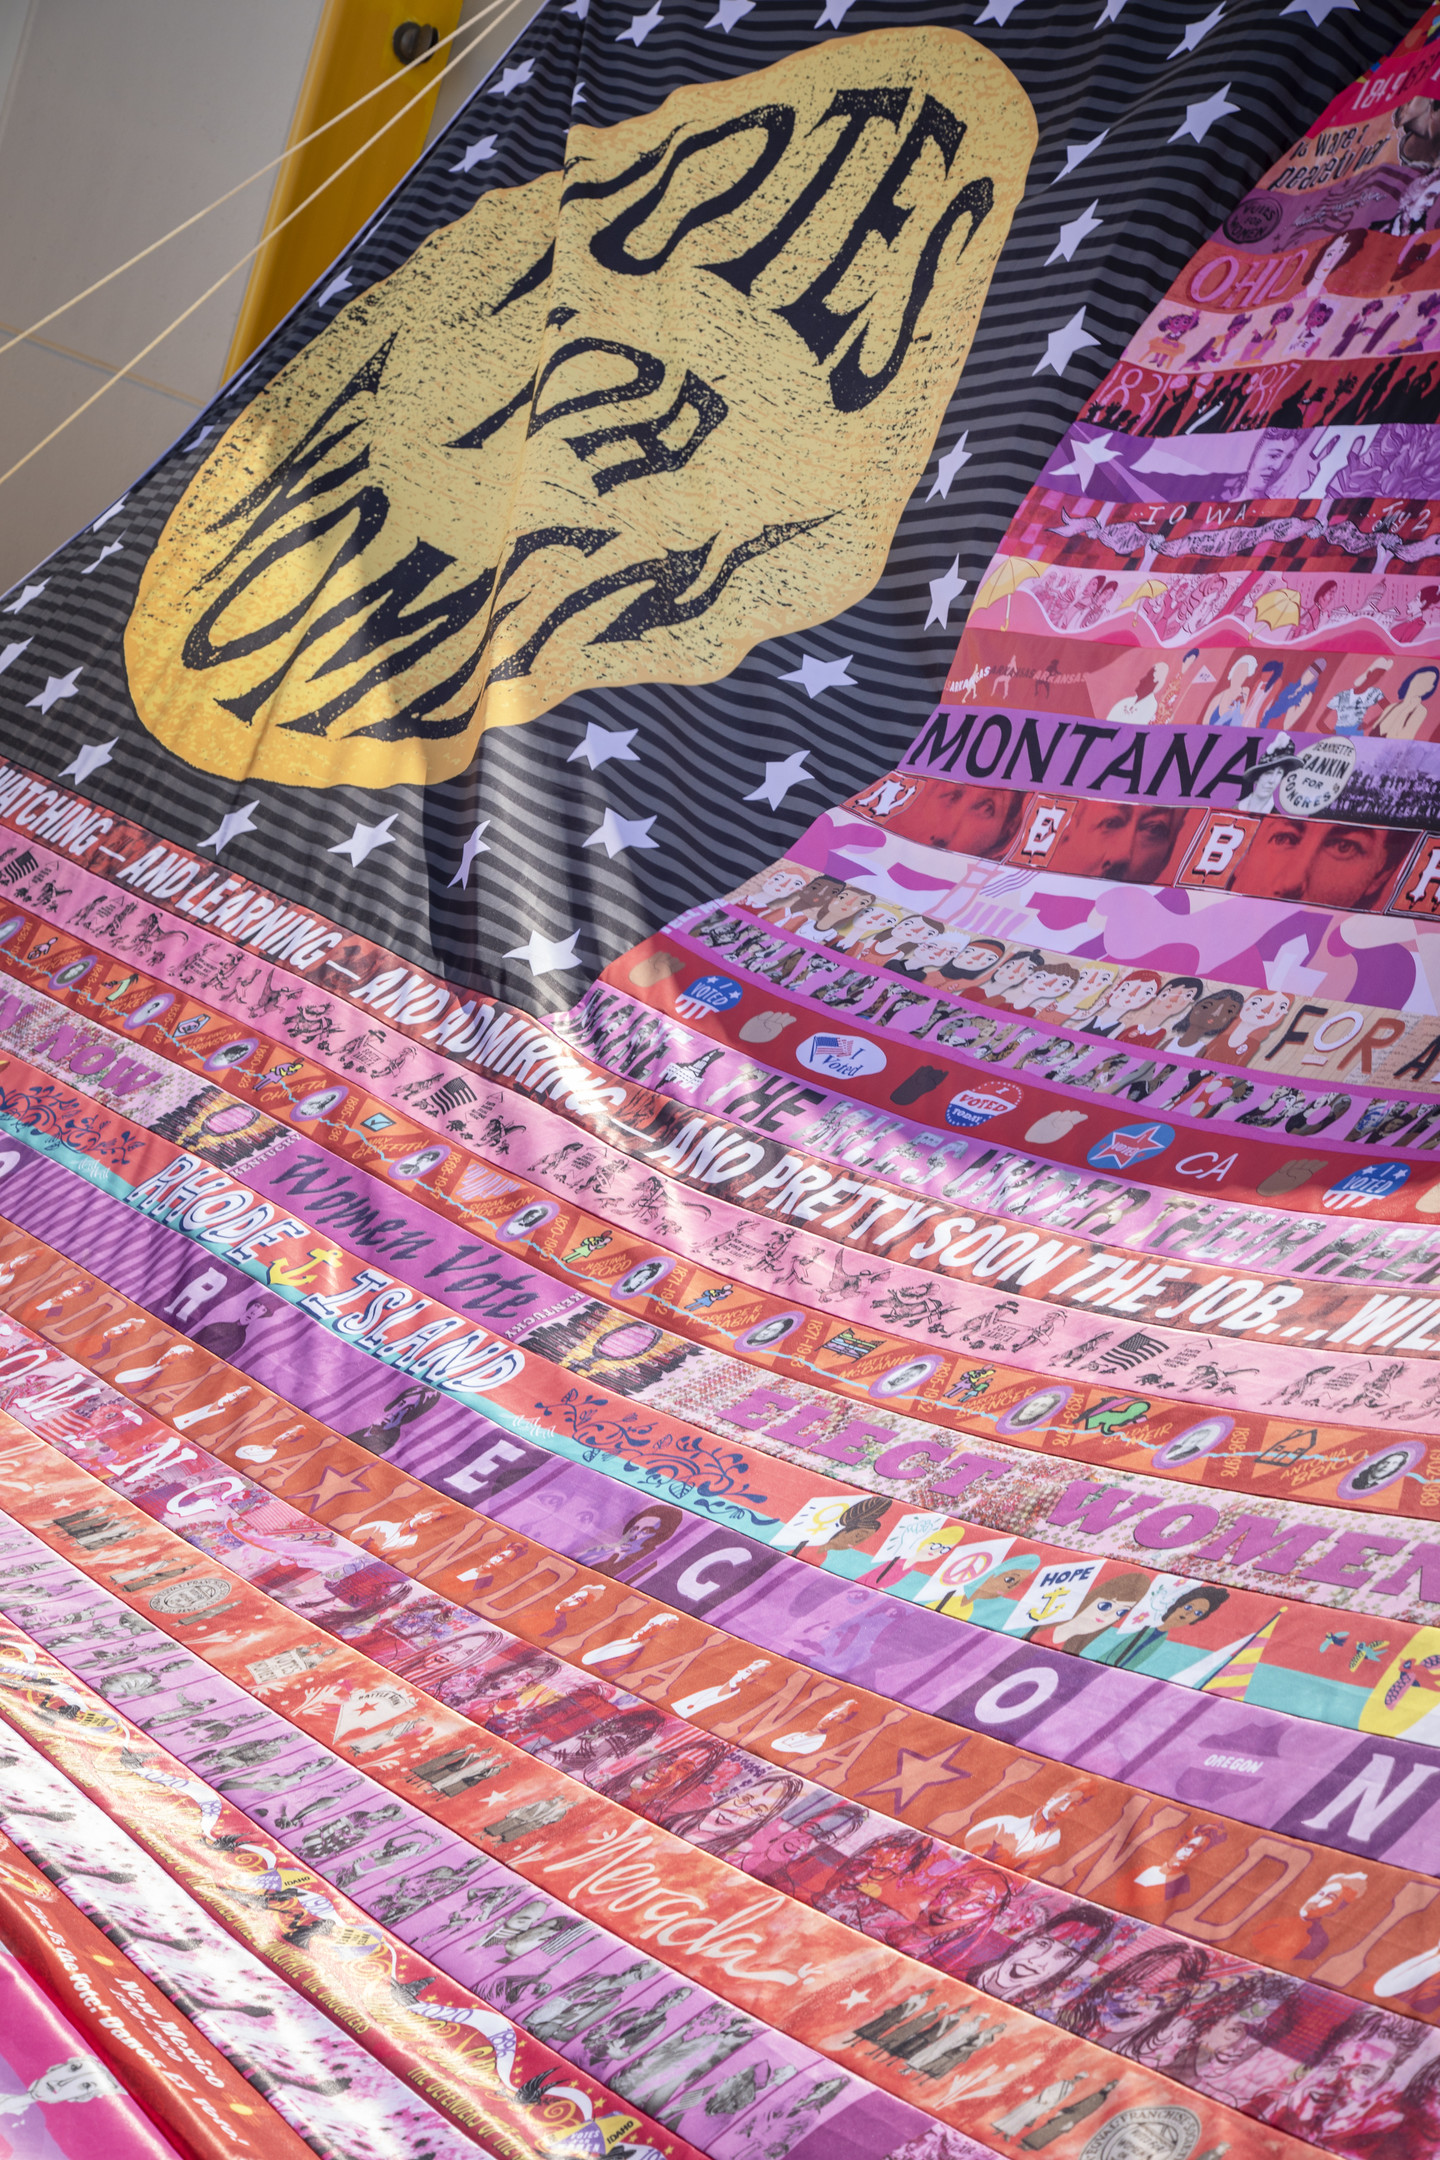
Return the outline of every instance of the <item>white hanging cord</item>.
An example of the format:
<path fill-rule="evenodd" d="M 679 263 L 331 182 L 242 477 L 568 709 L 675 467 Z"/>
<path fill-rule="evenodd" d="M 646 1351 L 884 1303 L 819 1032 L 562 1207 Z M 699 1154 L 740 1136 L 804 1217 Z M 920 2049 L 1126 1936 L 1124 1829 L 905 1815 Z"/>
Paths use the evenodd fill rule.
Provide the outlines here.
<path fill-rule="evenodd" d="M 399 79 L 393 78 L 374 86 L 355 101 L 193 215 L 20 332 L 0 344 L 0 357 L 18 344 L 34 338 L 39 331 L 221 207 L 344 120 Z M 487 22 L 483 30 L 426 82 L 425 96 L 472 52 L 496 24 Z M 487 0 L 487 5 L 428 50 L 433 53 L 482 21 L 500 5 L 500 0 Z M 511 11 L 505 7 L 497 22 Z"/>
<path fill-rule="evenodd" d="M 194 301 L 24 455 L 0 475 L 1 487 L 106 394 L 118 380 L 122 380 L 287 226 L 304 211 L 410 109 L 430 94 L 430 84 L 378 127 L 372 136 L 221 276 Z M 508 0 L 488 28 L 493 29 L 519 6 L 522 0 Z M 451 61 L 451 67 L 466 55 L 462 52 Z"/>

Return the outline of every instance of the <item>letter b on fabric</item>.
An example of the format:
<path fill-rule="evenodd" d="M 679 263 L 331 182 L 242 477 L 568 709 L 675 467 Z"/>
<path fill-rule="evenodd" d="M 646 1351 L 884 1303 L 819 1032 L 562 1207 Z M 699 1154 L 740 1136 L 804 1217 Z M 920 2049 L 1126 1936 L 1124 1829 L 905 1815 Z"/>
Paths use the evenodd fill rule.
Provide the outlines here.
<path fill-rule="evenodd" d="M 608 130 L 571 129 L 565 170 L 490 194 L 342 312 L 239 414 L 174 510 L 147 565 L 125 638 L 129 686 L 143 724 L 176 755 L 206 772 L 307 787 L 438 782 L 465 769 L 485 726 L 526 722 L 585 686 L 716 680 L 760 641 L 827 620 L 872 588 L 959 376 L 1035 143 L 1028 98 L 995 56 L 961 34 L 931 27 L 832 39 L 756 75 L 675 92 L 659 110 Z"/>

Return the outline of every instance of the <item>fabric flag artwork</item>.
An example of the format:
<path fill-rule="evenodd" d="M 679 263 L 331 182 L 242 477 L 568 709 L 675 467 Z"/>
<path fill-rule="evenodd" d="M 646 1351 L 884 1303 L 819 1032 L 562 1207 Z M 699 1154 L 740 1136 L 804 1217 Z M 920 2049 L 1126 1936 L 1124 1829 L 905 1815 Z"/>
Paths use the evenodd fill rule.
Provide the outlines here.
<path fill-rule="evenodd" d="M 335 2160 L 1440 2160 L 1440 6 L 1239 0 L 1192 20 L 1156 0 L 840 0 L 666 0 L 646 13 L 552 0 L 326 279 L 133 491 L 0 603 L 0 2154 Z"/>

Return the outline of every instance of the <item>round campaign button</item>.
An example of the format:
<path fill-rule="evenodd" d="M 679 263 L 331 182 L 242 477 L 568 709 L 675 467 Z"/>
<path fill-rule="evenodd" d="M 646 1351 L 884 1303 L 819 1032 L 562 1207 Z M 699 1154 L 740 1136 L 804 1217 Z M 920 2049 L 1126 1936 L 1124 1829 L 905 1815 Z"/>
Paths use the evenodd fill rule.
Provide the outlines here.
<path fill-rule="evenodd" d="M 808 1070 L 820 1072 L 839 1079 L 852 1079 L 883 1071 L 887 1062 L 885 1050 L 864 1038 L 838 1034 L 814 1034 L 801 1043 L 796 1050 L 797 1059 Z"/>
<path fill-rule="evenodd" d="M 1269 189 L 1246 196 L 1231 212 L 1224 224 L 1223 231 L 1227 239 L 1241 246 L 1257 246 L 1269 237 L 1283 220 L 1283 208 Z"/>
<path fill-rule="evenodd" d="M 1293 817 L 1309 817 L 1325 811 L 1341 798 L 1353 777 L 1357 761 L 1357 751 L 1353 742 L 1343 738 L 1331 738 L 1304 751 L 1293 766 L 1281 779 L 1276 791 L 1276 808 Z"/>
<path fill-rule="evenodd" d="M 983 1081 L 961 1091 L 952 1098 L 946 1108 L 946 1123 L 952 1127 L 969 1127 L 979 1125 L 1004 1112 L 1018 1108 L 1024 1099 L 1022 1089 L 1013 1083 L 1003 1080 Z"/>
<path fill-rule="evenodd" d="M 699 977 L 676 996 L 675 1010 L 682 1018 L 691 1019 L 698 1018 L 706 1012 L 725 1012 L 738 1003 L 744 994 L 742 984 L 719 974 Z"/>

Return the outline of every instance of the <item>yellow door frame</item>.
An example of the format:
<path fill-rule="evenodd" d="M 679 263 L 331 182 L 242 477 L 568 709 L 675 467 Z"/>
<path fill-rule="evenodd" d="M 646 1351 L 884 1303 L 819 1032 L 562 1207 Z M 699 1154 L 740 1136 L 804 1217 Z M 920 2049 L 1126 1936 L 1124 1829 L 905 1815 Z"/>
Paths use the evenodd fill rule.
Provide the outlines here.
<path fill-rule="evenodd" d="M 285 162 L 279 173 L 266 218 L 266 236 L 423 86 L 427 69 L 433 80 L 431 92 L 402 117 L 282 234 L 262 245 L 252 267 L 224 369 L 226 378 L 244 362 L 336 257 L 417 159 L 425 145 L 438 92 L 438 75 L 451 46 L 406 64 L 396 55 L 395 36 L 406 23 L 433 29 L 439 38 L 448 37 L 459 21 L 463 0 L 325 0 L 287 143 L 298 142 L 381 82 L 393 86 Z"/>

